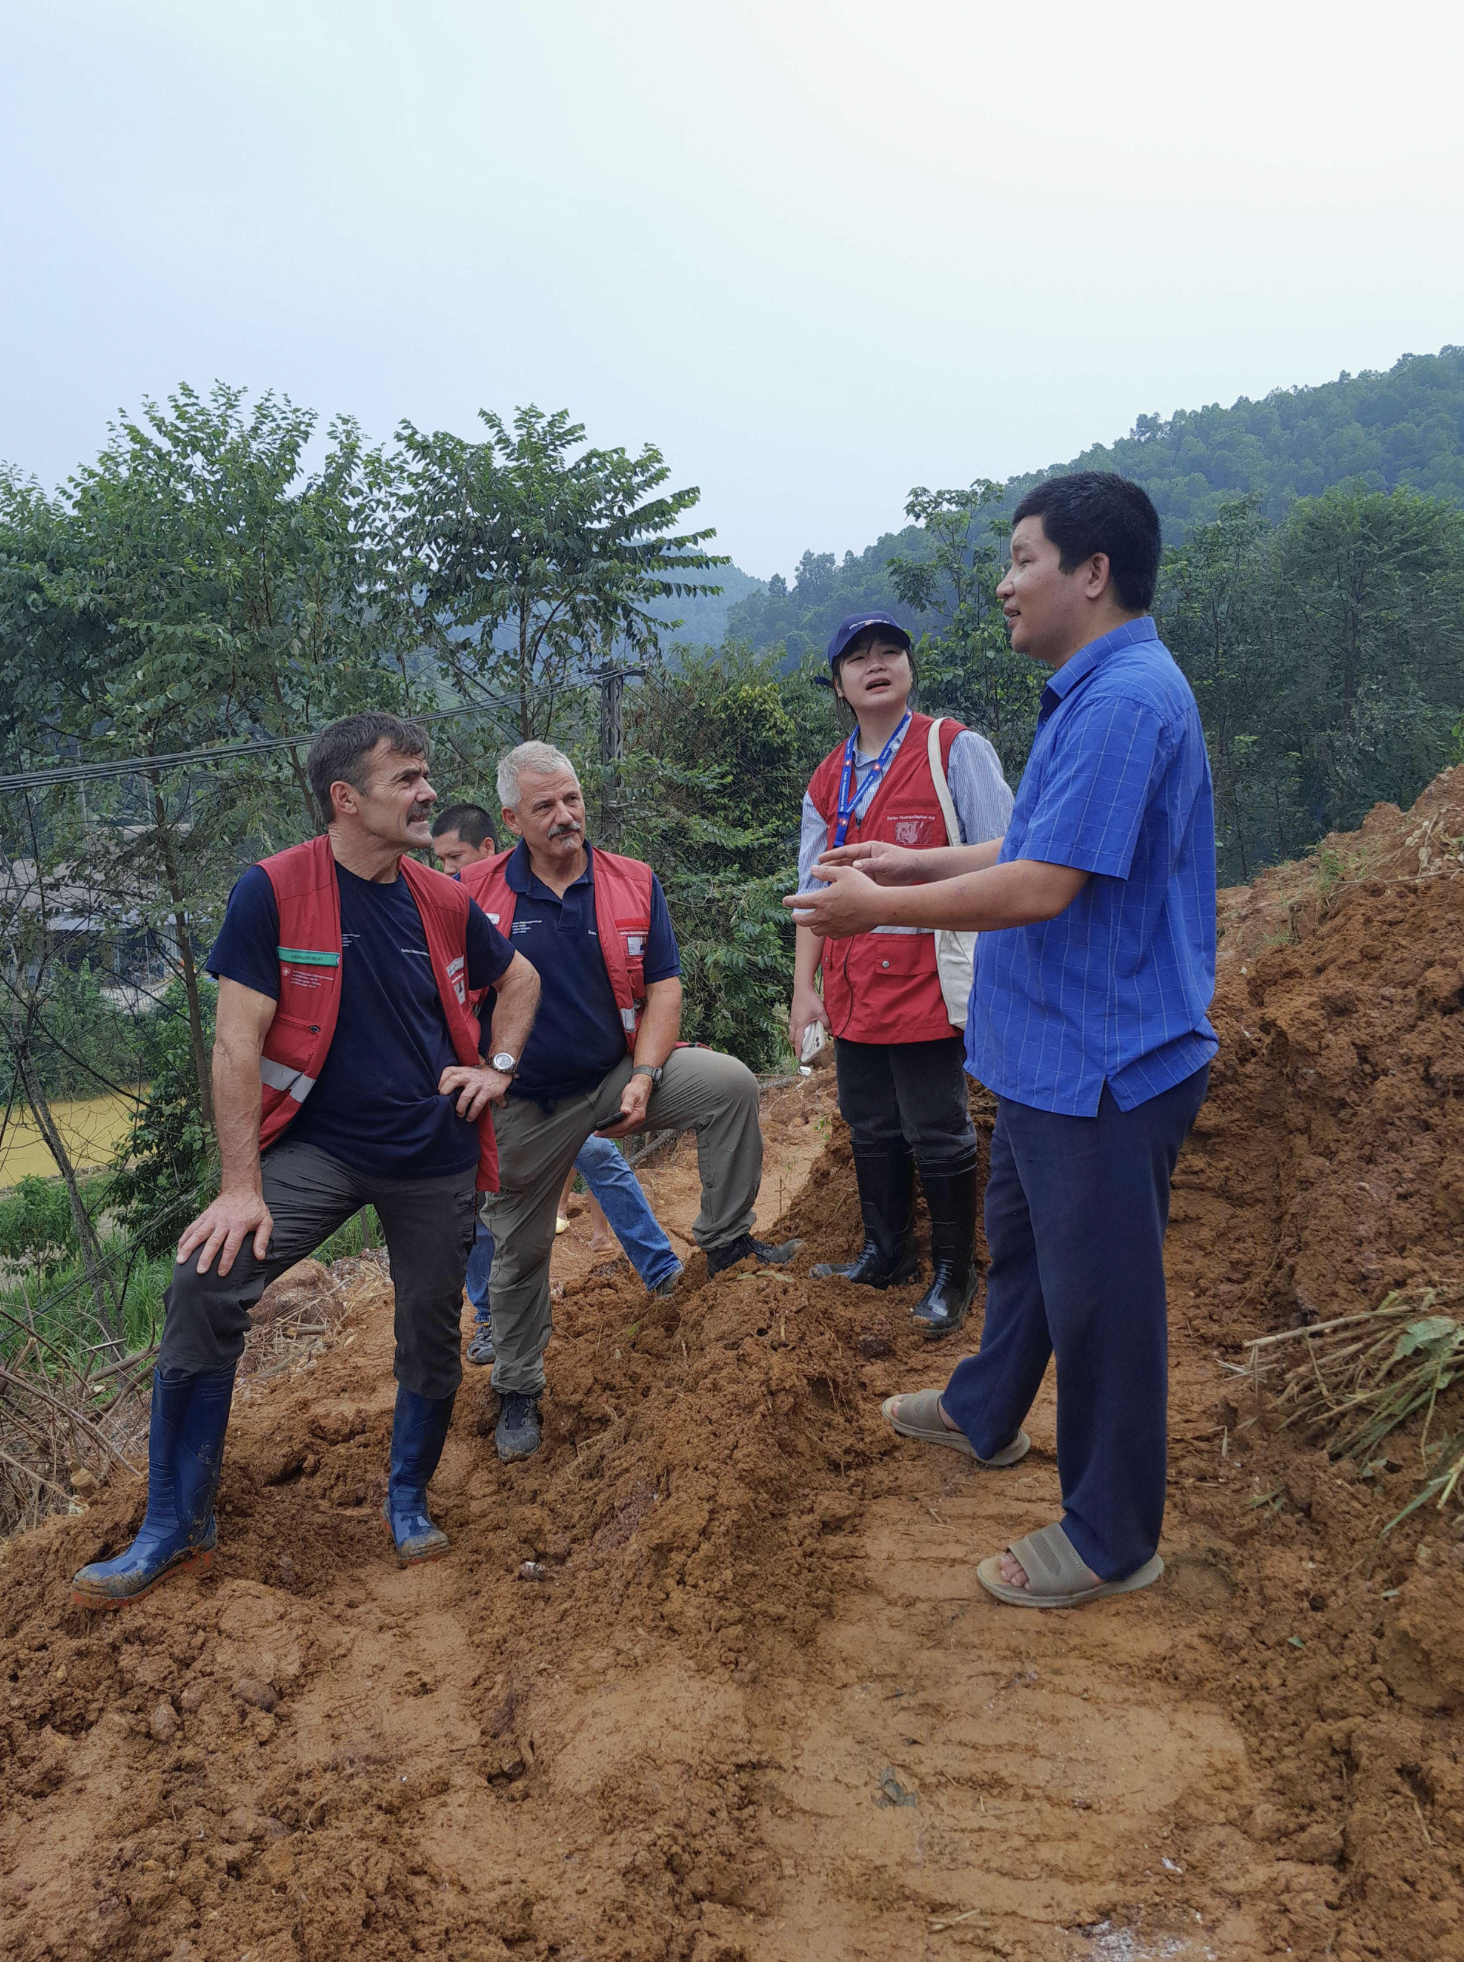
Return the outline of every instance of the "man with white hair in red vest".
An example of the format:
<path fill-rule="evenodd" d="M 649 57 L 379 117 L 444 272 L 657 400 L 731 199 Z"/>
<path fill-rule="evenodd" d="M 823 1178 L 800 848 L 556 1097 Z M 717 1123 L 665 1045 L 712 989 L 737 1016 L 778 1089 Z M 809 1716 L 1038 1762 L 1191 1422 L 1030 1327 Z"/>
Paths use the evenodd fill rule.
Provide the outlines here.
<path fill-rule="evenodd" d="M 397 1391 L 385 1512 L 401 1564 L 438 1557 L 449 1544 L 428 1513 L 426 1488 L 441 1454 L 461 1376 L 459 1318 L 478 1193 L 498 1182 L 492 1112 L 502 1101 L 533 1021 L 539 981 L 458 884 L 408 856 L 430 844 L 431 788 L 421 730 L 389 714 L 368 712 L 330 724 L 311 744 L 306 770 L 328 827 L 324 834 L 266 859 L 237 882 L 207 968 L 220 980 L 212 1082 L 221 1164 L 220 1193 L 181 1235 L 152 1392 L 147 1515 L 130 1547 L 77 1573 L 71 1598 L 79 1607 L 112 1608 L 147 1592 L 169 1573 L 210 1555 L 217 1536 L 213 1510 L 236 1369 L 255 1306 L 266 1285 L 370 1204 L 382 1220 L 394 1279 Z M 490 1067 L 480 1057 L 480 1023 L 469 1000 L 494 989 Z"/>
<path fill-rule="evenodd" d="M 521 839 L 516 848 L 462 869 L 461 886 L 540 973 L 539 1015 L 497 1120 L 501 1180 L 482 1205 L 482 1218 L 496 1242 L 490 1292 L 496 1354 L 492 1380 L 501 1397 L 495 1444 L 505 1462 L 526 1457 L 539 1448 L 544 1353 L 552 1332 L 549 1274 L 557 1199 L 569 1169 L 592 1133 L 616 1139 L 647 1129 L 696 1131 L 702 1206 L 692 1230 L 713 1275 L 746 1258 L 775 1265 L 791 1259 L 801 1242 L 772 1246 L 752 1236 L 763 1154 L 756 1079 L 741 1061 L 706 1048 L 678 1045 L 682 997 L 679 954 L 662 890 L 649 865 L 587 843 L 583 794 L 570 758 L 545 742 L 527 742 L 499 763 L 498 792 L 506 825 Z"/>

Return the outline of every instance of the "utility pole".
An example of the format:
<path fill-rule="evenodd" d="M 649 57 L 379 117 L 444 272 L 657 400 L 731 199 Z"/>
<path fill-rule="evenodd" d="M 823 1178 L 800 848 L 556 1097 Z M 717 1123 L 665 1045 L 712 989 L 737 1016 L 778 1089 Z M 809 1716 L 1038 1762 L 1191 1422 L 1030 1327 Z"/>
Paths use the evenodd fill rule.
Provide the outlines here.
<path fill-rule="evenodd" d="M 622 697 L 624 680 L 643 676 L 646 670 L 615 667 L 602 670 L 600 677 L 601 701 L 601 761 L 603 768 L 601 807 L 600 840 L 609 847 L 619 843 L 622 801 L 619 794 L 619 766 L 623 758 Z"/>

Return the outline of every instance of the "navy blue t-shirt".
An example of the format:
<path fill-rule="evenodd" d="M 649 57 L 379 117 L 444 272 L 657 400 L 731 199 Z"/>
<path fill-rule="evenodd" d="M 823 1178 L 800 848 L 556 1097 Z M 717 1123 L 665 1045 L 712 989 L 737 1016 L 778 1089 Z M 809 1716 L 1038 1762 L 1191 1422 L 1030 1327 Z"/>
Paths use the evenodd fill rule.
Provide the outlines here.
<path fill-rule="evenodd" d="M 509 1093 L 547 1104 L 588 1091 L 598 1085 L 627 1054 L 625 1034 L 600 949 L 593 894 L 593 849 L 586 846 L 587 870 L 559 897 L 533 875 L 526 846 L 521 843 L 508 861 L 505 877 L 517 897 L 511 932 L 512 950 L 525 956 L 540 974 L 541 992 L 536 1020 Z M 679 952 L 661 886 L 653 874 L 650 922 L 644 953 L 644 978 L 648 984 L 680 974 Z"/>
<path fill-rule="evenodd" d="M 476 1163 L 479 1149 L 477 1125 L 457 1118 L 454 1098 L 436 1089 L 442 1071 L 457 1064 L 431 965 L 422 921 L 406 880 L 399 875 L 390 885 L 364 880 L 337 864 L 343 947 L 339 1014 L 330 1052 L 314 1086 L 281 1141 L 308 1142 L 355 1169 L 372 1176 L 408 1179 L 451 1175 Z M 205 964 L 209 972 L 279 1000 L 279 922 L 274 890 L 264 869 L 255 865 L 236 882 L 218 938 Z M 466 926 L 467 985 L 473 990 L 494 985 L 511 963 L 514 951 L 474 902 Z"/>

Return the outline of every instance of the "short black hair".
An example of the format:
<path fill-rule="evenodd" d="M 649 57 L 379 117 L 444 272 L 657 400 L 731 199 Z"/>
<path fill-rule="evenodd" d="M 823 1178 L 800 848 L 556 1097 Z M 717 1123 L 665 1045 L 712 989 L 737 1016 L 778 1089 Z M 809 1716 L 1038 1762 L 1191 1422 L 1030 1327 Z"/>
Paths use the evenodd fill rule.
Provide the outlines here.
<path fill-rule="evenodd" d="M 364 792 L 368 777 L 364 761 L 384 738 L 393 753 L 408 757 L 427 756 L 427 740 L 420 726 L 387 712 L 364 712 L 338 719 L 319 732 L 311 743 L 307 759 L 307 773 L 324 821 L 329 826 L 334 816 L 330 790 L 333 781 L 345 781 Z"/>
<path fill-rule="evenodd" d="M 465 802 L 449 805 L 437 816 L 431 827 L 431 834 L 435 839 L 450 832 L 456 833 L 463 843 L 478 849 L 486 843 L 497 849 L 498 839 L 490 813 L 477 803 Z"/>
<path fill-rule="evenodd" d="M 1084 471 L 1049 478 L 1029 491 L 1015 508 L 1012 527 L 1031 516 L 1040 518 L 1046 538 L 1058 548 L 1061 568 L 1065 573 L 1096 553 L 1108 556 L 1113 591 L 1123 609 L 1142 613 L 1152 607 L 1161 553 L 1160 521 L 1153 502 L 1140 485 L 1113 472 Z"/>

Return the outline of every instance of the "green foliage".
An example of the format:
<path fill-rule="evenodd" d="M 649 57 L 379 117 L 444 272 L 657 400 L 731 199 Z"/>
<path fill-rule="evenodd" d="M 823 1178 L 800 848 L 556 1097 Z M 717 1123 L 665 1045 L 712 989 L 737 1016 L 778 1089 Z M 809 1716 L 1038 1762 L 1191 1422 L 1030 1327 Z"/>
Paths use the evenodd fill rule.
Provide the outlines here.
<path fill-rule="evenodd" d="M 67 1194 L 61 1181 L 28 1176 L 0 1200 L 0 1258 L 50 1273 L 76 1253 L 73 1219 Z"/>
<path fill-rule="evenodd" d="M 129 1232 L 137 1236 L 149 1254 L 161 1255 L 175 1240 L 190 1211 L 206 1201 L 213 1174 L 213 1139 L 203 1116 L 194 1073 L 186 1004 L 180 987 L 171 987 L 148 1025 L 144 1058 L 149 1085 L 135 1115 L 129 1136 L 119 1147 L 114 1160 L 110 1203 Z M 212 1044 L 216 989 L 209 983 L 200 990 L 206 1042 Z"/>
<path fill-rule="evenodd" d="M 775 659 L 732 646 L 716 656 L 688 652 L 677 669 L 657 671 L 627 705 L 628 850 L 651 861 L 661 878 L 681 948 L 685 1002 L 682 1035 L 735 1053 L 755 1069 L 771 1070 L 787 1059 L 782 1029 L 791 985 L 793 935 L 780 900 L 795 878 L 799 813 L 808 775 L 836 738 L 828 705 L 802 676 L 778 677 Z"/>
<path fill-rule="evenodd" d="M 832 555 L 804 551 L 791 584 L 780 574 L 774 574 L 764 590 L 736 602 L 728 611 L 728 640 L 747 643 L 757 650 L 782 649 L 791 668 L 810 655 L 823 656 L 829 639 L 840 621 L 856 611 L 892 610 L 902 618 L 901 604 L 888 571 L 893 558 L 917 559 L 928 550 L 925 535 L 917 524 L 896 533 L 887 533 L 857 556 L 848 550 L 840 563 Z M 905 613 L 906 623 L 917 628 L 921 623 Z"/>
<path fill-rule="evenodd" d="M 143 1030 L 136 1016 L 106 998 L 88 960 L 76 970 L 58 963 L 52 973 L 45 1003 L 38 1017 L 35 1063 L 41 1087 L 53 1098 L 89 1098 L 105 1087 L 130 1088 L 138 1081 L 144 1066 L 142 1052 Z"/>
<path fill-rule="evenodd" d="M 1264 398 L 1177 412 L 1172 416 L 1140 415 L 1130 436 L 1086 451 L 1071 462 L 1010 480 L 1006 492 L 1013 501 L 1043 477 L 1061 470 L 1111 469 L 1142 483 L 1156 503 L 1168 541 L 1179 542 L 1191 527 L 1218 519 L 1222 505 L 1240 496 L 1255 495 L 1261 514 L 1276 523 L 1297 498 L 1315 498 L 1344 483 L 1383 493 L 1405 486 L 1452 503 L 1464 503 L 1464 347 L 1448 346 L 1433 356 L 1404 355 L 1387 373 L 1342 374 L 1334 383 L 1273 391 Z"/>
<path fill-rule="evenodd" d="M 47 1341 L 81 1361 L 96 1343 L 97 1325 L 87 1311 L 88 1293 L 84 1267 L 73 1251 L 60 1263 L 16 1280 L 0 1282 L 0 1306 L 19 1322 L 44 1328 Z M 104 1256 L 122 1294 L 122 1304 L 114 1335 L 127 1351 L 141 1348 L 158 1339 L 164 1316 L 163 1298 L 175 1265 L 171 1249 L 150 1259 L 121 1239 L 103 1241 Z M 0 1355 L 10 1353 L 26 1339 L 12 1323 L 0 1322 Z"/>
<path fill-rule="evenodd" d="M 670 473 L 659 450 L 647 444 L 638 456 L 584 446 L 584 429 L 563 410 L 548 415 L 531 406 L 515 413 L 512 434 L 497 415 L 480 410 L 489 440 L 474 445 L 448 432 L 422 433 L 406 422 L 399 429 L 405 472 L 398 518 L 398 591 L 412 594 L 412 623 L 465 700 L 503 691 L 518 696 L 518 739 L 549 736 L 562 691 L 615 652 L 654 656 L 666 625 L 653 604 L 720 591 L 702 576 L 725 562 L 702 551 L 711 531 L 677 532 L 675 528 L 700 497 L 695 488 L 657 495 Z"/>
<path fill-rule="evenodd" d="M 888 563 L 888 575 L 900 601 L 918 616 L 934 620 L 916 647 L 920 705 L 927 713 L 952 716 L 983 733 L 996 749 L 1009 782 L 1017 782 L 1031 744 L 1043 677 L 1029 659 L 1011 652 L 1005 621 L 995 593 L 1005 568 L 1005 523 L 989 516 L 1003 495 L 1000 485 L 979 479 L 965 490 L 912 490 L 905 512 L 924 529 L 924 550 L 919 556 L 895 555 Z"/>
<path fill-rule="evenodd" d="M 1231 502 L 1167 556 L 1156 610 L 1163 635 L 1196 687 L 1215 776 L 1221 878 L 1245 881 L 1262 865 L 1306 849 L 1328 831 L 1353 828 L 1378 800 L 1408 806 L 1453 753 L 1464 707 L 1464 512 L 1405 488 L 1386 494 L 1346 488 L 1297 502 L 1279 527 L 1266 523 L 1256 497 Z"/>
<path fill-rule="evenodd" d="M 237 738 L 291 736 L 358 706 L 401 706 L 407 691 L 409 643 L 392 637 L 398 615 L 386 605 L 380 541 L 390 534 L 391 465 L 345 419 L 334 424 L 318 475 L 302 470 L 317 418 L 268 393 L 246 409 L 243 390 L 217 385 L 206 399 L 187 388 L 117 425 L 100 455 L 52 498 L 12 477 L 0 478 L 0 662 L 17 690 L 13 739 L 19 762 L 53 761 L 58 751 L 97 760 L 183 751 Z M 46 812 L 47 842 L 59 865 L 84 848 L 89 910 L 110 915 L 113 931 L 149 932 L 184 984 L 199 1093 L 207 1116 L 210 1096 L 193 942 L 210 937 L 240 864 L 318 828 L 300 751 L 291 747 L 205 774 L 130 776 L 103 791 L 100 810 L 59 799 Z"/>
<path fill-rule="evenodd" d="M 646 610 L 677 643 L 693 647 L 718 647 L 728 638 L 730 610 L 736 603 L 765 591 L 767 582 L 745 572 L 728 561 L 718 560 L 717 586 L 686 590 L 680 597 L 649 601 Z"/>
<path fill-rule="evenodd" d="M 1008 479 L 999 500 L 982 507 L 990 523 L 1009 515 L 1022 494 L 1046 476 L 1077 469 L 1115 470 L 1141 483 L 1155 501 L 1168 543 L 1180 544 L 1193 527 L 1218 520 L 1222 506 L 1246 495 L 1257 498 L 1259 514 L 1278 523 L 1292 502 L 1346 484 L 1386 492 L 1404 485 L 1452 503 L 1464 503 L 1464 347 L 1446 347 L 1434 356 L 1405 356 L 1387 373 L 1346 374 L 1323 386 L 1274 391 L 1263 399 L 1160 416 L 1140 416 L 1130 436 L 1086 451 L 1071 461 Z M 741 600 L 729 610 L 728 633 L 762 649 L 782 644 L 794 661 L 814 646 L 821 650 L 839 620 L 858 610 L 902 608 L 890 563 L 933 557 L 935 542 L 924 519 L 897 535 L 888 533 L 860 554 L 804 554 L 791 584 L 776 574 L 764 592 Z M 918 612 L 906 625 L 933 629 L 938 623 Z"/>

